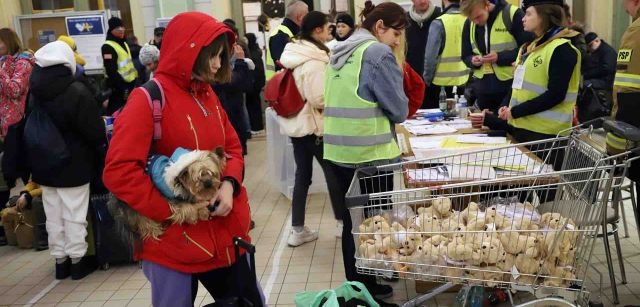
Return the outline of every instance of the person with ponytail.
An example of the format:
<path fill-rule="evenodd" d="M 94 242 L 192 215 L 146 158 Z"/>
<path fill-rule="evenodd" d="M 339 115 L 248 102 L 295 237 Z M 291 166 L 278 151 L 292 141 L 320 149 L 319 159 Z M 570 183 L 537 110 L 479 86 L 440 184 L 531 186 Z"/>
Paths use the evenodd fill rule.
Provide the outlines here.
<path fill-rule="evenodd" d="M 292 42 L 286 45 L 279 62 L 286 68 L 292 69 L 296 85 L 302 97 L 306 102 L 302 110 L 294 116 L 288 118 L 278 117 L 281 128 L 292 140 L 296 170 L 292 204 L 292 229 L 288 239 L 288 244 L 294 247 L 316 240 L 318 236 L 318 232 L 305 226 L 305 212 L 308 192 L 311 182 L 314 156 L 321 166 L 329 188 L 329 192 L 340 236 L 342 233 L 342 217 L 344 194 L 339 196 L 339 192 L 330 182 L 335 181 L 333 173 L 328 162 L 323 159 L 323 129 L 324 89 L 325 72 L 329 59 L 329 50 L 324 44 L 330 36 L 329 19 L 327 15 L 321 12 L 313 11 L 304 17 L 299 34 Z"/>
<path fill-rule="evenodd" d="M 324 158 L 330 161 L 336 175 L 336 180 L 330 183 L 337 186 L 341 195 L 346 195 L 356 170 L 361 167 L 386 165 L 400 160 L 401 153 L 396 138 L 395 125 L 404 121 L 408 113 L 408 100 L 403 89 L 403 79 L 402 62 L 398 62 L 393 50 L 400 46 L 402 35 L 407 23 L 404 9 L 396 3 L 386 2 L 374 7 L 370 2 L 362 25 L 352 36 L 334 48 L 326 74 L 325 85 L 324 136 Z M 375 276 L 359 274 L 356 269 L 355 260 L 356 247 L 353 238 L 350 212 L 344 208 L 343 215 L 342 254 L 347 281 L 361 281 L 377 300 L 393 296 L 393 291 L 390 286 L 378 284 Z M 375 181 L 360 182 L 363 193 L 380 192 L 393 190 L 393 173 L 380 171 L 374 175 Z M 382 307 L 390 304 L 379 301 Z M 390 201 L 380 200 L 381 205 Z"/>

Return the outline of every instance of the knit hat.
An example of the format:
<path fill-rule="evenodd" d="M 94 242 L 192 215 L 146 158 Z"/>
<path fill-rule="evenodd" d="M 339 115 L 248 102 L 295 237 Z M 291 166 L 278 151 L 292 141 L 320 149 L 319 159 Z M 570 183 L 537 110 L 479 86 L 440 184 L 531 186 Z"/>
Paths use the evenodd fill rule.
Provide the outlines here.
<path fill-rule="evenodd" d="M 117 17 L 111 17 L 108 21 L 108 25 L 109 27 L 107 32 L 111 32 L 113 30 L 118 27 L 124 26 L 124 25 L 121 19 Z"/>
<path fill-rule="evenodd" d="M 546 4 L 556 5 L 563 6 L 564 4 L 564 0 L 523 0 L 522 5 L 524 9 L 525 9 L 531 6 Z"/>
<path fill-rule="evenodd" d="M 82 66 L 86 65 L 86 61 L 76 52 L 77 48 L 77 47 L 74 40 L 70 37 L 65 35 L 61 35 L 58 37 L 58 41 L 61 41 L 67 44 L 73 51 L 75 59 L 77 64 Z"/>
<path fill-rule="evenodd" d="M 159 61 L 159 58 L 160 52 L 156 45 L 145 44 L 141 49 L 139 52 L 139 59 L 141 63 L 141 64 L 146 65 Z"/>
<path fill-rule="evenodd" d="M 336 24 L 341 23 L 343 23 L 347 25 L 351 28 L 355 28 L 355 22 L 353 18 L 353 17 L 348 14 L 344 13 L 340 13 L 336 18 Z"/>
<path fill-rule="evenodd" d="M 48 67 L 57 65 L 62 64 L 67 67 L 71 70 L 72 74 L 75 74 L 76 70 L 76 63 L 73 51 L 65 42 L 59 41 L 55 41 L 45 45 L 37 51 L 34 55 L 36 60 L 36 64 L 41 67 Z"/>
<path fill-rule="evenodd" d="M 598 38 L 598 36 L 597 34 L 593 32 L 590 32 L 585 35 L 585 41 L 587 45 L 588 45 L 596 39 Z"/>

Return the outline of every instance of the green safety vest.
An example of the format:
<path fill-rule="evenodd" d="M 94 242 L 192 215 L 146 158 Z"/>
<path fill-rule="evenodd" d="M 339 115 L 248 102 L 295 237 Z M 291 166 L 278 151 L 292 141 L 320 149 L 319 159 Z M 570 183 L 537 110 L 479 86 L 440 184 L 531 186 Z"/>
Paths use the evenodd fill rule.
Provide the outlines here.
<path fill-rule="evenodd" d="M 462 39 L 462 32 L 466 17 L 458 13 L 448 13 L 437 18 L 443 23 L 445 34 L 445 44 L 438 64 L 436 68 L 435 76 L 432 83 L 441 86 L 461 86 L 466 84 L 469 78 L 470 69 L 466 66 L 461 57 Z"/>
<path fill-rule="evenodd" d="M 125 43 L 126 50 L 119 44 L 115 42 L 107 39 L 104 43 L 110 46 L 116 51 L 118 68 L 118 72 L 125 82 L 130 83 L 134 81 L 137 77 L 137 71 L 134 65 L 131 54 L 130 50 L 127 44 Z M 105 75 L 108 79 L 108 77 L 105 71 Z"/>
<path fill-rule="evenodd" d="M 490 30 L 488 50 L 492 52 L 500 52 L 514 49 L 518 47 L 516 40 L 509 31 L 514 17 L 518 9 L 517 7 L 510 5 L 506 5 L 497 16 Z M 500 81 L 505 81 L 513 79 L 513 68 L 510 66 L 499 66 L 495 63 L 488 66 L 496 76 Z M 476 24 L 470 21 L 470 39 L 474 54 L 481 55 L 481 53 L 476 42 Z M 473 76 L 481 80 L 485 73 L 484 69 L 487 68 L 483 66 L 478 69 L 474 69 Z"/>
<path fill-rule="evenodd" d="M 397 158 L 401 153 L 391 129 L 391 123 L 376 102 L 368 101 L 360 97 L 357 93 L 364 51 L 376 41 L 369 41 L 358 47 L 341 69 L 337 70 L 329 65 L 326 70 L 325 89 L 324 128 L 324 159 L 340 163 L 357 164 L 380 160 L 385 160 Z"/>
<path fill-rule="evenodd" d="M 578 56 L 577 64 L 574 68 L 572 75 L 564 101 L 550 109 L 539 113 L 509 120 L 508 123 L 514 127 L 549 135 L 556 135 L 561 131 L 572 127 L 574 111 L 578 93 L 580 80 L 581 62 L 581 54 L 572 44 L 571 46 Z M 528 101 L 539 96 L 547 91 L 548 87 L 549 77 L 548 72 L 551 58 L 555 49 L 564 44 L 571 44 L 568 39 L 558 38 L 547 43 L 546 45 L 531 52 L 522 65 L 525 67 L 524 80 L 522 85 L 522 89 L 513 88 L 510 108 L 523 103 L 529 103 Z M 522 52 L 520 52 L 516 63 L 522 63 Z M 562 135 L 567 135 L 571 132 L 567 131 Z"/>
<path fill-rule="evenodd" d="M 266 45 L 267 51 L 266 66 L 265 75 L 267 80 L 269 80 L 275 74 L 276 70 L 275 62 L 274 62 L 269 49 L 268 44 Z M 270 38 L 276 35 L 280 30 L 289 36 L 289 38 L 293 38 L 294 35 L 289 28 L 284 25 L 280 24 L 277 29 L 270 34 Z"/>

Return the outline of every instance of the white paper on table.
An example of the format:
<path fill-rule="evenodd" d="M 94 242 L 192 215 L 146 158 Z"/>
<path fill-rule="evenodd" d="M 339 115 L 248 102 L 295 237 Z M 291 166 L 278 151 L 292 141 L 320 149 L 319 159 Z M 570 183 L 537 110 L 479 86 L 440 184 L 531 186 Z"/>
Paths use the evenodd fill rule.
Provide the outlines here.
<path fill-rule="evenodd" d="M 458 143 L 481 144 L 494 144 L 498 145 L 501 144 L 505 144 L 508 142 L 507 141 L 506 137 L 490 137 L 486 136 L 466 135 L 459 135 L 456 140 Z"/>
<path fill-rule="evenodd" d="M 441 147 L 441 144 L 442 140 L 440 139 L 435 140 L 431 139 L 419 138 L 410 138 L 410 141 L 412 149 L 436 149 Z"/>
<path fill-rule="evenodd" d="M 462 165 L 451 165 L 447 167 L 449 171 L 449 175 L 451 179 L 493 179 L 497 178 L 496 172 L 494 171 L 493 167 L 476 166 Z"/>
<path fill-rule="evenodd" d="M 433 124 L 429 121 L 425 119 L 409 119 L 407 120 L 400 125 L 402 125 L 406 127 L 409 126 L 418 126 L 431 125 Z"/>
<path fill-rule="evenodd" d="M 410 181 L 442 181 L 449 180 L 448 170 L 446 166 L 437 167 L 420 169 L 408 169 L 407 172 Z"/>
<path fill-rule="evenodd" d="M 442 112 L 442 110 L 438 109 L 420 109 L 418 110 L 417 110 L 416 114 L 430 114 Z"/>
<path fill-rule="evenodd" d="M 443 125 L 431 125 L 429 126 L 414 126 L 406 127 L 409 132 L 415 135 L 425 135 L 446 134 L 451 134 L 457 132 L 457 129 Z"/>

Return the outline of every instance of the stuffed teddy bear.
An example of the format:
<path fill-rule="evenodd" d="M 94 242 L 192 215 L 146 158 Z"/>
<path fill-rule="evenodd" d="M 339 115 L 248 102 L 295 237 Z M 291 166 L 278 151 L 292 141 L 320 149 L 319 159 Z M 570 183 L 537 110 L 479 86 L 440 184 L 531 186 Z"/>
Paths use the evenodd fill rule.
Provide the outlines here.
<path fill-rule="evenodd" d="M 423 215 L 427 217 L 436 217 L 440 218 L 441 217 L 440 213 L 436 210 L 434 206 L 431 206 L 427 207 L 421 207 L 417 209 L 417 215 Z"/>
<path fill-rule="evenodd" d="M 443 243 L 445 243 L 445 244 L 449 243 L 449 238 L 446 237 L 442 235 L 435 235 L 425 240 L 424 244 L 430 244 L 434 246 L 437 246 Z"/>
<path fill-rule="evenodd" d="M 394 244 L 390 235 L 375 234 L 374 237 L 375 246 L 378 252 L 381 253 L 387 253 L 388 250 L 393 249 L 394 249 Z"/>
<path fill-rule="evenodd" d="M 546 272 L 548 275 L 545 279 L 543 283 L 544 286 L 553 287 L 569 287 L 573 280 L 577 279 L 573 272 L 573 268 L 569 266 L 556 266 L 551 264 L 549 265 L 544 265 L 547 267 Z"/>
<path fill-rule="evenodd" d="M 481 212 L 480 208 L 478 204 L 474 202 L 470 202 L 467 207 L 467 208 L 463 210 L 460 214 L 465 224 L 467 224 L 469 220 L 470 217 L 474 217 L 478 216 Z"/>
<path fill-rule="evenodd" d="M 443 230 L 453 229 L 459 226 L 460 225 L 464 225 L 461 216 L 460 212 L 454 210 L 445 218 L 441 220 L 441 225 Z"/>
<path fill-rule="evenodd" d="M 515 264 L 516 256 L 512 254 L 506 253 L 503 259 L 502 259 L 497 263 L 497 267 L 501 270 L 505 272 L 511 272 Z"/>
<path fill-rule="evenodd" d="M 452 205 L 450 198 L 446 197 L 442 198 L 439 198 L 432 200 L 432 206 L 439 215 L 439 217 L 444 218 L 446 218 L 451 215 Z"/>
<path fill-rule="evenodd" d="M 445 276 L 447 276 L 446 280 L 449 282 L 455 283 L 459 283 L 463 282 L 462 276 L 463 277 L 464 277 L 466 272 L 464 267 L 447 267 L 444 273 Z"/>
<path fill-rule="evenodd" d="M 416 249 L 417 246 L 419 246 L 423 244 L 421 235 L 412 234 L 408 233 L 405 240 L 399 243 L 399 245 L 398 252 L 402 255 L 408 256 L 412 254 Z"/>
<path fill-rule="evenodd" d="M 463 238 L 462 239 L 454 237 L 454 238 L 451 242 L 447 244 L 447 256 L 452 259 L 456 261 L 461 261 L 472 260 L 474 253 L 473 244 L 465 242 Z"/>
<path fill-rule="evenodd" d="M 430 216 L 424 213 L 420 213 L 417 220 L 417 224 L 422 231 L 424 236 L 430 237 L 436 234 L 433 232 L 440 232 L 441 228 L 440 219 L 436 216 Z"/>
<path fill-rule="evenodd" d="M 527 252 L 527 254 L 531 256 L 539 254 L 538 247 L 538 239 L 536 236 L 522 235 L 519 233 L 514 231 L 512 232 L 505 232 L 500 235 L 500 240 L 506 252 L 513 254 L 518 254 Z"/>
<path fill-rule="evenodd" d="M 486 286 L 492 288 L 497 286 L 502 283 L 505 278 L 505 274 L 499 271 L 498 267 L 492 266 L 483 267 L 471 266 L 466 267 L 467 274 L 471 279 L 475 279 L 479 281 L 484 281 Z"/>
<path fill-rule="evenodd" d="M 558 213 L 547 212 L 549 213 L 544 213 L 541 217 L 540 225 L 544 228 L 553 229 L 558 230 L 565 226 L 566 223 L 566 229 L 572 230 L 576 229 L 575 224 L 572 219 L 563 217 Z"/>
<path fill-rule="evenodd" d="M 487 224 L 491 224 L 490 223 L 484 216 L 477 216 L 473 217 L 469 216 L 469 218 L 467 222 L 466 227 L 468 231 L 486 231 L 487 229 Z"/>
<path fill-rule="evenodd" d="M 364 258 L 373 259 L 375 259 L 378 254 L 377 248 L 375 244 L 375 240 L 371 239 L 368 239 L 360 244 L 359 248 L 360 256 Z"/>
<path fill-rule="evenodd" d="M 520 273 L 529 274 L 537 274 L 541 269 L 543 265 L 541 261 L 529 256 L 522 254 L 518 254 L 515 261 L 515 265 L 517 269 Z"/>

